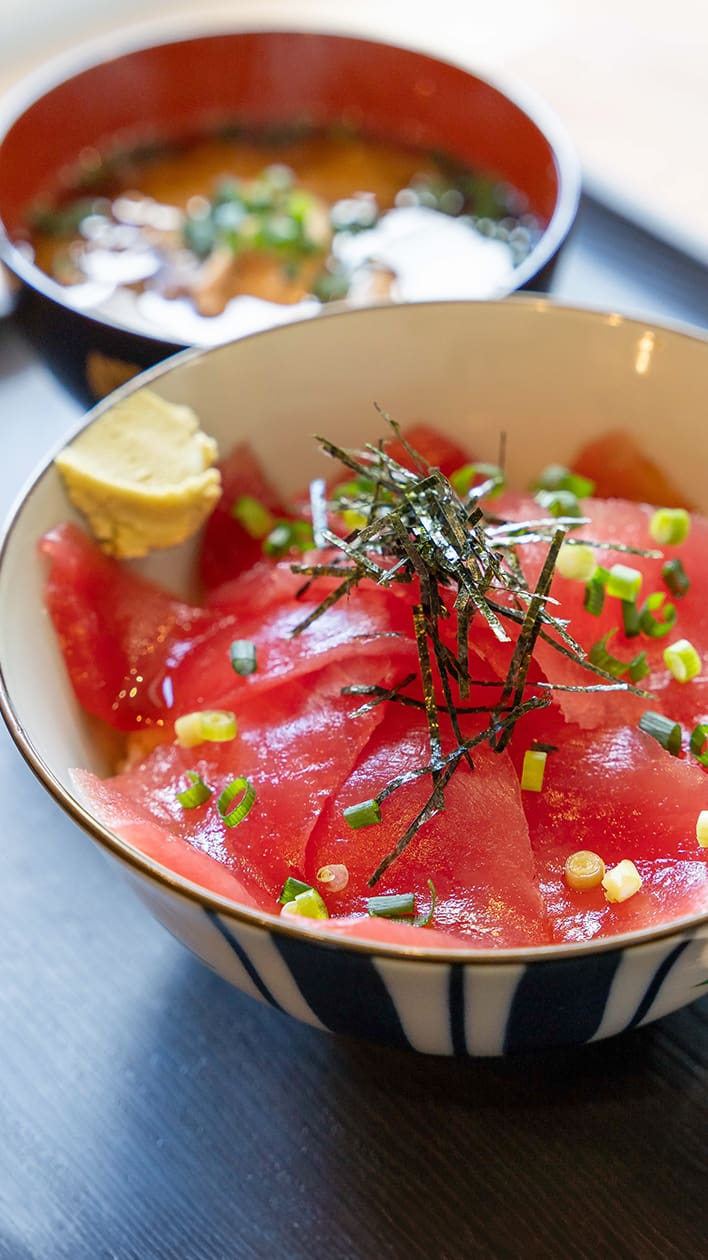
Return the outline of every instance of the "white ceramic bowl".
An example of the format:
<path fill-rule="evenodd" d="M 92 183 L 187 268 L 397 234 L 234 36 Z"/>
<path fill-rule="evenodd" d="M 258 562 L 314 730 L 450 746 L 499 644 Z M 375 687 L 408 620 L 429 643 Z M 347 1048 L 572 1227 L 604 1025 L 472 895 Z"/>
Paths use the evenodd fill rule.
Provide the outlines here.
<path fill-rule="evenodd" d="M 53 797 L 110 855 L 158 919 L 216 971 L 240 988 L 316 1026 L 439 1054 L 489 1055 L 600 1038 L 657 1018 L 700 996 L 708 975 L 708 913 L 652 929 L 585 944 L 507 951 L 434 951 L 314 937 L 277 917 L 248 910 L 198 888 L 139 854 L 92 818 L 72 791 L 68 768 L 79 764 L 106 772 L 69 686 L 49 619 L 43 611 L 43 566 L 36 557 L 36 540 L 51 526 L 72 516 L 51 460 L 39 473 L 16 507 L 2 544 L 0 563 L 0 648 L 2 712 L 21 751 Z M 708 342 L 702 337 L 587 311 L 560 308 L 543 300 L 519 298 L 498 303 L 446 303 L 357 311 L 262 333 L 209 352 L 188 351 L 127 385 L 88 415 L 88 425 L 116 400 L 147 384 L 172 401 L 192 404 L 224 450 L 245 437 L 289 492 L 312 475 L 314 430 L 344 445 L 357 445 L 380 432 L 373 399 L 404 423 L 424 419 L 493 459 L 500 429 L 508 432 L 509 476 L 523 485 L 528 468 L 569 457 L 586 438 L 618 423 L 679 480 L 687 495 L 705 507 L 708 443 L 704 404 L 708 388 Z M 143 567 L 179 591 L 188 571 L 191 548 L 155 556 Z"/>

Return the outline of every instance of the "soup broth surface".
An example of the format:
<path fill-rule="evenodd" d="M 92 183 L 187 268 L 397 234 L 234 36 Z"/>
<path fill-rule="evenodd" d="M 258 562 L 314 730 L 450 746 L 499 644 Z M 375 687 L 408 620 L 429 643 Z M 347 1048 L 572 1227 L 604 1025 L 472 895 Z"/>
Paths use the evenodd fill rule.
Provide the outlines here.
<path fill-rule="evenodd" d="M 507 289 L 513 270 L 531 249 L 541 229 L 516 191 L 446 158 L 337 129 L 274 135 L 251 133 L 201 138 L 147 155 L 133 152 L 90 164 L 89 177 L 81 172 L 44 208 L 34 210 L 29 244 L 38 267 L 70 289 L 74 305 L 137 329 L 192 344 L 212 344 L 314 311 L 323 303 L 340 299 L 354 305 L 380 301 L 489 296 Z"/>

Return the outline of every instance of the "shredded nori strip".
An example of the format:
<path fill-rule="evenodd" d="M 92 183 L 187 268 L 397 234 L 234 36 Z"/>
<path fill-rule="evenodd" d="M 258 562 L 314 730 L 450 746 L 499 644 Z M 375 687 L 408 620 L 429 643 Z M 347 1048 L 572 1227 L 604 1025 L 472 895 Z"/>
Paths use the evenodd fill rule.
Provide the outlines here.
<path fill-rule="evenodd" d="M 408 468 L 385 449 L 383 441 L 359 451 L 347 450 L 321 437 L 316 438 L 324 453 L 352 472 L 358 481 L 352 505 L 366 523 L 342 538 L 329 530 L 322 482 L 313 483 L 311 503 L 315 541 L 332 555 L 319 563 L 291 567 L 308 579 L 297 593 L 300 597 L 322 576 L 340 581 L 291 632 L 298 636 L 365 580 L 384 587 L 416 581 L 420 593 L 411 613 L 419 667 L 394 687 L 354 686 L 342 688 L 345 695 L 368 697 L 353 713 L 354 718 L 385 702 L 403 703 L 425 714 L 430 752 L 428 764 L 391 779 L 375 798 L 379 805 L 395 791 L 425 775 L 431 775 L 432 791 L 425 804 L 368 880 L 372 887 L 426 823 L 444 808 L 444 788 L 464 760 L 473 772 L 472 750 L 484 742 L 501 753 L 522 717 L 551 703 L 553 691 L 605 692 L 624 691 L 649 699 L 649 694 L 593 663 L 567 627 L 569 623 L 552 612 L 557 602 L 550 593 L 559 549 L 564 542 L 655 558 L 659 553 L 622 544 L 569 537 L 568 531 L 588 522 L 587 518 L 549 517 L 513 522 L 488 512 L 479 505 L 494 484 L 493 479 L 474 486 L 463 499 L 439 470 L 431 466 L 404 438 L 396 421 L 375 404 L 413 466 Z M 513 642 L 509 629 L 515 627 L 515 642 L 506 678 L 477 680 L 470 678 L 470 637 L 478 616 L 501 643 Z M 603 681 L 574 685 L 527 679 L 538 639 Z M 548 547 L 535 588 L 530 590 L 517 549 L 534 543 Z M 474 685 L 501 689 L 488 705 L 463 705 L 453 698 L 453 681 L 463 702 Z M 488 714 L 489 725 L 472 739 L 464 739 L 459 719 L 464 714 Z M 455 651 L 443 639 L 440 628 L 453 609 L 457 616 Z M 446 717 L 456 746 L 445 753 L 441 722 Z M 421 684 L 422 699 L 402 693 L 415 680 Z M 506 451 L 502 434 L 498 464 L 503 469 Z M 434 668 L 438 676 L 443 700 L 438 699 Z"/>

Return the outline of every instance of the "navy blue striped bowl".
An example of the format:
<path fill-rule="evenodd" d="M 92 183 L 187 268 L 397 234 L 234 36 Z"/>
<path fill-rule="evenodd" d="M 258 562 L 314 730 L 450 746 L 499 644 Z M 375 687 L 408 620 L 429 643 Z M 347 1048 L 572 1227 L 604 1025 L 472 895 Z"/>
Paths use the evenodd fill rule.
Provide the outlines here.
<path fill-rule="evenodd" d="M 108 772 L 69 686 L 43 604 L 43 576 L 35 541 L 51 526 L 72 516 L 50 457 L 21 498 L 6 530 L 0 555 L 0 700 L 5 720 L 24 757 L 56 801 L 114 860 L 155 917 L 218 974 L 245 992 L 321 1029 L 433 1054 L 483 1056 L 593 1041 L 654 1020 L 705 994 L 708 977 L 708 912 L 655 928 L 593 942 L 519 950 L 446 950 L 410 949 L 326 936 L 205 892 L 146 858 L 95 820 L 72 791 L 69 768 L 77 765 Z M 223 450 L 246 438 L 288 491 L 304 483 L 311 472 L 313 431 L 325 431 L 334 441 L 354 446 L 379 434 L 374 399 L 404 423 L 425 420 L 478 450 L 484 434 L 491 449 L 501 428 L 507 431 L 510 478 L 524 485 L 528 468 L 568 458 L 587 437 L 619 423 L 681 483 L 687 496 L 706 507 L 704 473 L 708 456 L 708 437 L 702 405 L 708 389 L 708 342 L 697 335 L 521 297 L 498 303 L 437 303 L 354 311 L 262 333 L 210 352 L 187 351 L 129 384 L 89 414 L 88 425 L 116 400 L 147 383 L 169 400 L 192 405 Z M 142 568 L 177 591 L 185 585 L 194 550 L 186 546 L 152 557 Z"/>

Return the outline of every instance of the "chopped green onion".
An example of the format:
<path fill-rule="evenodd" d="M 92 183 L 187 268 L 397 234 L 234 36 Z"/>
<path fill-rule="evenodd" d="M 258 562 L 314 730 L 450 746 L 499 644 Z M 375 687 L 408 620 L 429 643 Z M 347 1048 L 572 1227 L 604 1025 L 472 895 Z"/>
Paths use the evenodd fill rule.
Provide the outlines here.
<path fill-rule="evenodd" d="M 236 778 L 222 792 L 217 803 L 218 812 L 226 826 L 233 827 L 241 823 L 249 813 L 256 799 L 256 791 L 246 778 Z M 233 810 L 228 810 L 231 804 L 237 796 L 241 798 Z"/>
<path fill-rule="evenodd" d="M 541 490 L 535 496 L 536 502 L 553 517 L 577 518 L 582 517 L 583 513 L 577 496 L 569 491 L 563 490 L 551 491 Z"/>
<path fill-rule="evenodd" d="M 605 892 L 606 900 L 611 903 L 621 903 L 637 893 L 641 889 L 642 879 L 634 863 L 628 859 L 623 859 L 613 868 L 607 871 L 603 877 L 601 882 Z"/>
<path fill-rule="evenodd" d="M 608 595 L 630 602 L 635 602 L 642 583 L 642 575 L 639 570 L 622 564 L 616 564 L 610 568 L 606 584 L 606 590 Z"/>
<path fill-rule="evenodd" d="M 708 742 L 708 724 L 699 724 L 694 727 L 690 737 L 690 750 L 693 755 L 704 767 L 708 768 L 708 750 L 706 746 Z"/>
<path fill-rule="evenodd" d="M 305 521 L 279 521 L 263 541 L 262 546 L 263 553 L 272 557 L 279 557 L 294 549 L 302 551 L 306 551 L 313 547 L 313 538 L 311 526 Z"/>
<path fill-rule="evenodd" d="M 521 781 L 521 790 L 538 792 L 542 791 L 547 758 L 547 752 L 536 749 L 528 749 L 524 754 Z"/>
<path fill-rule="evenodd" d="M 605 588 L 604 581 L 596 575 L 586 583 L 583 605 L 585 610 L 592 615 L 599 616 L 602 612 L 605 601 Z"/>
<path fill-rule="evenodd" d="M 352 509 L 342 509 L 340 514 L 343 522 L 347 529 L 351 532 L 362 529 L 368 524 L 368 517 L 362 513 Z"/>
<path fill-rule="evenodd" d="M 294 547 L 294 534 L 290 523 L 280 523 L 271 530 L 263 541 L 262 548 L 264 554 L 274 557 L 281 557 Z"/>
<path fill-rule="evenodd" d="M 677 557 L 666 562 L 662 567 L 662 577 L 670 591 L 675 596 L 682 597 L 686 594 L 690 587 L 690 580 L 686 573 L 681 559 Z"/>
<path fill-rule="evenodd" d="M 556 565 L 556 570 L 563 578 L 588 582 L 592 579 L 598 567 L 595 558 L 593 549 L 582 544 L 564 543 L 560 549 Z"/>
<path fill-rule="evenodd" d="M 625 636 L 629 638 L 637 636 L 640 632 L 640 615 L 635 601 L 622 600 L 621 604 L 622 610 L 623 624 Z"/>
<path fill-rule="evenodd" d="M 672 755 L 677 756 L 681 749 L 682 733 L 680 724 L 661 714 L 651 711 L 646 711 L 639 720 L 639 728 L 654 739 Z"/>
<path fill-rule="evenodd" d="M 476 481 L 483 482 L 492 481 L 493 485 L 489 493 L 489 498 L 496 498 L 503 492 L 506 483 L 503 470 L 497 465 L 486 463 L 471 463 L 462 466 L 450 474 L 449 481 L 453 488 L 460 497 L 464 499 Z"/>
<path fill-rule="evenodd" d="M 257 671 L 256 646 L 252 641 L 241 640 L 232 642 L 229 649 L 231 665 L 235 673 L 241 676 L 247 676 Z"/>
<path fill-rule="evenodd" d="M 380 895 L 369 898 L 367 904 L 368 914 L 372 917 L 378 917 L 396 919 L 413 916 L 415 909 L 415 897 L 413 893 L 399 894 Z"/>
<path fill-rule="evenodd" d="M 251 496 L 243 495 L 236 500 L 231 509 L 231 514 L 242 526 L 252 539 L 263 540 L 273 529 L 274 521 L 271 513 L 259 500 Z"/>
<path fill-rule="evenodd" d="M 429 925 L 432 920 L 435 910 L 437 902 L 437 896 L 435 887 L 431 879 L 426 880 L 431 896 L 431 903 L 428 911 L 415 917 L 413 921 L 414 926 L 421 927 L 425 927 Z"/>
<path fill-rule="evenodd" d="M 641 651 L 629 664 L 629 673 L 630 681 L 635 684 L 649 675 L 650 669 L 645 652 Z"/>
<path fill-rule="evenodd" d="M 665 602 L 667 596 L 662 592 L 653 592 L 646 600 L 640 611 L 640 626 L 642 633 L 651 638 L 661 638 L 668 634 L 675 624 L 678 616 L 675 605 L 670 602 Z M 661 609 L 661 618 L 654 616 Z"/>
<path fill-rule="evenodd" d="M 565 491 L 570 493 L 578 499 L 586 498 L 592 495 L 595 489 L 595 483 L 591 480 L 580 475 L 562 465 L 552 464 L 543 469 L 532 489 L 536 490 L 551 491 Z"/>
<path fill-rule="evenodd" d="M 291 900 L 283 904 L 281 914 L 290 915 L 316 919 L 329 919 L 329 914 L 327 908 L 319 892 L 310 886 L 299 893 Z"/>
<path fill-rule="evenodd" d="M 649 532 L 653 540 L 662 545 L 677 545 L 685 541 L 689 534 L 691 523 L 689 514 L 685 509 L 679 508 L 675 509 L 661 508 L 654 513 L 649 524 Z"/>
<path fill-rule="evenodd" d="M 212 791 L 206 784 L 198 772 L 187 771 L 186 776 L 191 786 L 177 794 L 177 800 L 184 809 L 191 809 L 202 805 L 211 797 Z"/>
<path fill-rule="evenodd" d="M 288 877 L 285 881 L 278 901 L 282 904 L 292 901 L 300 893 L 310 890 L 312 886 L 293 877 Z"/>
<path fill-rule="evenodd" d="M 187 714 L 175 720 L 174 726 L 177 743 L 182 747 L 192 747 L 205 742 L 227 742 L 233 740 L 237 733 L 237 721 L 234 713 L 230 711 L 204 710 Z"/>
<path fill-rule="evenodd" d="M 381 823 L 381 809 L 379 804 L 374 798 L 356 804 L 344 809 L 343 815 L 350 828 L 357 829 Z"/>
<path fill-rule="evenodd" d="M 696 825 L 696 838 L 700 847 L 708 848 L 708 810 L 703 810 L 699 812 Z"/>
<path fill-rule="evenodd" d="M 629 670 L 629 663 L 611 655 L 607 649 L 607 643 L 616 633 L 616 627 L 605 633 L 599 641 L 592 645 L 588 654 L 588 658 L 591 663 L 614 677 L 619 678 Z"/>
<path fill-rule="evenodd" d="M 702 664 L 701 659 L 694 646 L 689 640 L 681 639 L 670 645 L 665 649 L 663 655 L 665 664 L 677 681 L 681 683 L 686 683 L 701 673 Z"/>
<path fill-rule="evenodd" d="M 363 477 L 360 477 L 341 483 L 334 488 L 334 500 L 338 503 L 345 499 L 351 500 L 363 498 L 370 499 L 374 492 L 375 488 L 375 484 L 373 480 Z"/>
<path fill-rule="evenodd" d="M 332 864 L 321 867 L 317 873 L 317 878 L 318 882 L 325 884 L 330 891 L 335 892 L 341 891 L 347 886 L 349 879 L 349 871 L 345 864 Z"/>

